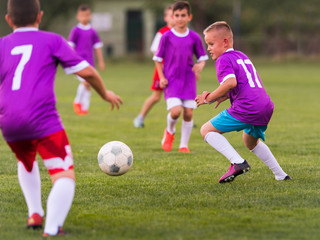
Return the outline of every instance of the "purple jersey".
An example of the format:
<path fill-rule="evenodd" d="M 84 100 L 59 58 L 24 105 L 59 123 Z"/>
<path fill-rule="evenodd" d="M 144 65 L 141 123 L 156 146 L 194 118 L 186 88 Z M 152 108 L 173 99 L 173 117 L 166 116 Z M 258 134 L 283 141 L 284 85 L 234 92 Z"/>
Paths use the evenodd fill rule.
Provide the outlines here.
<path fill-rule="evenodd" d="M 154 60 L 160 62 L 165 58 L 163 72 L 168 81 L 168 86 L 164 90 L 165 99 L 176 97 L 176 98 L 193 100 L 196 96 L 196 78 L 192 68 L 194 64 L 193 60 L 194 54 L 198 61 L 206 60 L 208 59 L 200 37 L 197 33 L 188 29 L 184 35 L 177 32 L 173 29 L 164 33 L 161 39 L 158 50 L 153 59 Z"/>
<path fill-rule="evenodd" d="M 9 142 L 21 140 L 30 140 L 43 137 L 63 129 L 62 123 L 56 109 L 56 99 L 54 93 L 54 81 L 57 68 L 60 62 L 67 74 L 74 73 L 86 68 L 89 64 L 79 56 L 76 53 L 69 45 L 65 39 L 57 34 L 41 31 L 36 28 L 26 28 L 17 28 L 13 33 L 0 39 L 0 128 L 5 139 Z"/>
<path fill-rule="evenodd" d="M 274 106 L 265 90 L 258 74 L 251 61 L 246 55 L 239 51 L 234 51 L 233 49 L 229 49 L 218 58 L 215 63 L 217 72 L 217 76 L 220 83 L 221 84 L 229 78 L 234 77 L 237 81 L 237 86 L 229 92 L 229 98 L 232 106 L 227 110 L 230 115 L 243 122 L 254 125 L 267 125 L 273 113 Z"/>
<path fill-rule="evenodd" d="M 70 33 L 68 41 L 78 54 L 86 60 L 93 66 L 94 66 L 94 54 L 93 50 L 97 48 L 101 48 L 104 44 L 101 42 L 97 33 L 91 26 L 92 25 L 85 25 L 79 24 L 73 28 Z"/>

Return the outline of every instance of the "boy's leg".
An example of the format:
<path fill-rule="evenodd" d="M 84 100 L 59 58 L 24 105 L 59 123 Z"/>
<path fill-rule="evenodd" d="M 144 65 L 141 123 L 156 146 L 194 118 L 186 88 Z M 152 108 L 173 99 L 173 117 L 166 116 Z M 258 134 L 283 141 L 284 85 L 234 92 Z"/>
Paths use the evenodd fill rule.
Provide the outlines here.
<path fill-rule="evenodd" d="M 18 160 L 17 167 L 19 183 L 24 195 L 27 204 L 28 210 L 28 220 L 27 227 L 38 228 L 42 228 L 42 220 L 44 213 L 42 206 L 41 199 L 41 183 L 39 169 L 38 164 L 35 160 L 36 156 L 36 141 L 17 141 L 19 142 L 8 143 L 12 150 L 15 154 Z"/>
<path fill-rule="evenodd" d="M 142 107 L 140 114 L 136 117 L 134 121 L 134 125 L 136 128 L 140 128 L 144 127 L 144 120 L 146 116 L 150 110 L 153 106 L 155 104 L 161 99 L 162 94 L 162 90 L 154 90 L 152 94 L 146 99 Z"/>
<path fill-rule="evenodd" d="M 191 134 L 193 126 L 193 118 L 192 120 L 193 114 L 193 109 L 191 108 L 184 108 L 182 125 L 181 126 L 181 137 L 179 149 L 179 152 L 190 152 L 189 147 L 188 149 L 188 144 Z"/>
<path fill-rule="evenodd" d="M 83 93 L 81 97 L 81 101 L 80 99 L 82 114 L 87 114 L 89 109 L 91 97 L 90 84 L 85 81 L 84 83 L 83 81 L 84 88 Z"/>
<path fill-rule="evenodd" d="M 245 144 L 251 152 L 252 152 L 266 164 L 273 173 L 275 175 L 275 179 L 278 180 L 283 180 L 288 176 L 282 169 L 278 163 L 276 159 L 267 145 L 263 142 L 249 134 L 243 132 L 243 139 Z"/>
<path fill-rule="evenodd" d="M 243 123 L 235 119 L 226 112 L 228 111 L 224 111 L 203 125 L 200 131 L 202 136 L 206 142 L 226 157 L 231 163 L 229 170 L 220 178 L 219 182 L 222 183 L 233 181 L 235 177 L 250 170 L 250 167 L 247 161 L 244 160 L 236 151 L 222 134 L 225 132 L 235 131 L 243 128 Z M 219 130 L 213 125 L 219 126 L 220 130 Z"/>
<path fill-rule="evenodd" d="M 181 113 L 181 109 L 182 103 L 181 99 L 175 98 L 170 98 L 168 99 L 167 100 L 167 110 L 169 110 L 169 112 L 167 116 L 167 126 L 165 130 L 164 129 L 164 134 L 161 142 L 163 150 L 166 151 L 171 151 L 173 142 L 174 140 L 174 135 L 176 130 L 175 127 L 179 117 Z"/>
<path fill-rule="evenodd" d="M 85 89 L 85 87 L 83 83 L 85 80 L 82 78 L 78 76 L 76 76 L 80 82 L 80 84 L 78 86 L 76 96 L 73 103 L 74 110 L 76 114 L 81 115 L 82 115 L 82 103 L 81 103 Z"/>
<path fill-rule="evenodd" d="M 48 197 L 47 204 L 47 211 L 44 235 L 56 235 L 62 233 L 62 227 L 72 204 L 75 190 L 75 185 L 72 154 L 68 140 L 64 130 L 62 130 L 42 139 L 39 144 L 38 149 L 46 167 L 50 173 L 53 184 L 53 186 Z"/>
<path fill-rule="evenodd" d="M 239 164 L 244 162 L 245 161 L 237 152 L 223 135 L 222 136 L 223 132 L 220 131 L 214 127 L 210 121 L 209 121 L 203 125 L 201 129 L 201 134 L 206 142 L 214 148 L 223 155 L 233 164 Z"/>

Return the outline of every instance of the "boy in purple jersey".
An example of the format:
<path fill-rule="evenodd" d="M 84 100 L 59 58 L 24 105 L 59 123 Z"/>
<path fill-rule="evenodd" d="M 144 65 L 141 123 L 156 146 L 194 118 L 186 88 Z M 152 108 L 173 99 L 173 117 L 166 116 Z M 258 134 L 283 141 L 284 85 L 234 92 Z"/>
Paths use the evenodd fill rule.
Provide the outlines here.
<path fill-rule="evenodd" d="M 77 15 L 78 25 L 72 28 L 69 37 L 69 43 L 81 57 L 88 61 L 91 66 L 95 66 L 94 56 L 94 52 L 97 58 L 99 68 L 102 72 L 105 67 L 102 52 L 102 48 L 103 44 L 100 40 L 98 34 L 94 28 L 89 24 L 91 19 L 91 10 L 87 5 L 83 4 L 78 7 Z M 78 76 L 78 78 L 81 82 L 78 87 L 76 96 L 73 104 L 75 112 L 79 115 L 83 115 L 87 114 L 90 104 L 91 93 L 90 90 L 90 85 L 82 78 Z"/>
<path fill-rule="evenodd" d="M 188 28 L 188 23 L 192 20 L 191 8 L 188 2 L 183 1 L 179 1 L 173 4 L 173 11 L 174 27 L 163 35 L 161 39 L 158 51 L 153 58 L 157 68 L 160 80 L 160 87 L 164 88 L 164 94 L 167 104 L 167 108 L 170 112 L 167 116 L 167 126 L 164 132 L 162 143 L 162 148 L 166 151 L 171 151 L 175 132 L 175 126 L 183 108 L 183 119 L 181 129 L 181 136 L 179 152 L 190 152 L 188 145 L 189 140 L 193 126 L 193 110 L 196 106 L 194 99 L 196 96 L 196 78 L 202 70 L 208 57 L 206 54 L 199 35 Z M 196 56 L 198 63 L 194 64 L 193 59 L 194 54 Z M 164 64 L 161 63 L 164 58 Z"/>
<path fill-rule="evenodd" d="M 95 70 L 72 49 L 64 38 L 56 34 L 38 30 L 43 13 L 40 9 L 39 0 L 8 0 L 8 13 L 5 18 L 9 25 L 13 28 L 14 32 L 0 39 L 0 128 L 5 139 L 17 158 L 18 162 L 18 179 L 28 207 L 28 215 L 27 228 L 42 228 L 44 212 L 41 201 L 41 183 L 38 164 L 36 160 L 36 153 L 40 154 L 53 182 L 53 186 L 48 197 L 46 220 L 44 231 L 44 236 L 57 235 L 63 234 L 62 227 L 73 201 L 75 186 L 75 180 L 71 147 L 56 108 L 56 99 L 54 93 L 54 79 L 59 62 L 67 74 L 75 73 L 88 81 L 104 100 L 110 102 L 112 110 L 115 104 L 118 109 L 122 99 L 110 90 L 106 90 L 101 78 Z"/>
<path fill-rule="evenodd" d="M 276 180 L 289 180 L 291 179 L 282 169 L 266 144 L 259 140 L 260 137 L 264 142 L 266 129 L 272 115 L 274 106 L 265 90 L 258 74 L 249 58 L 241 52 L 233 50 L 233 34 L 229 25 L 225 21 L 216 22 L 204 30 L 205 40 L 208 46 L 208 50 L 213 60 L 216 60 L 216 66 L 217 74 L 220 85 L 216 90 L 210 93 L 206 91 L 196 97 L 197 106 L 208 103 L 217 102 L 215 109 L 222 102 L 229 98 L 232 106 L 218 115 L 203 125 L 201 129 L 201 134 L 205 141 L 222 154 L 232 163 L 229 169 L 219 180 L 220 183 L 231 182 L 234 178 L 250 169 L 249 163 L 239 155 L 222 134 L 227 132 L 243 130 L 243 139 L 244 143 L 249 150 L 257 155 L 273 172 Z"/>

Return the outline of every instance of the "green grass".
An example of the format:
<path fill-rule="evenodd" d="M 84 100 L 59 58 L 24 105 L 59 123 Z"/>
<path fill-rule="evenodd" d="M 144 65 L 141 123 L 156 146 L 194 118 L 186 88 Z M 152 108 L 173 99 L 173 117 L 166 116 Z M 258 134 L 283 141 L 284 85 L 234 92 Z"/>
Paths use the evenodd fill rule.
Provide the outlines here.
<path fill-rule="evenodd" d="M 320 114 L 319 91 L 320 87 L 318 62 L 293 62 L 283 63 L 258 60 L 255 65 L 276 107 L 266 135 L 266 141 L 284 170 L 293 177 L 293 181 L 281 182 L 275 181 L 272 172 L 254 155 L 243 146 L 241 133 L 226 134 L 227 138 L 243 157 L 250 162 L 252 170 L 229 184 L 219 184 L 218 180 L 229 166 L 229 162 L 202 140 L 199 131 L 202 124 L 229 105 L 225 102 L 215 111 L 212 106 L 203 106 L 194 111 L 194 121 L 198 127 L 193 130 L 189 146 L 191 150 L 190 154 L 177 153 L 180 136 L 181 119 L 178 123 L 176 140 L 172 152 L 168 153 L 162 151 L 160 143 L 166 120 L 165 102 L 163 100 L 153 108 L 146 120 L 144 129 L 135 129 L 132 123 L 146 97 L 151 93 L 149 89 L 153 70 L 152 62 L 122 62 L 109 63 L 103 75 L 107 87 L 113 90 L 123 97 L 124 104 L 119 111 L 110 112 L 108 104 L 104 102 L 94 93 L 92 97 L 92 105 L 88 116 L 78 116 L 73 113 L 72 103 L 78 82 L 73 76 L 67 76 L 59 69 L 56 85 L 57 104 L 73 149 L 77 182 L 76 192 L 73 204 L 63 229 L 71 235 L 65 239 L 177 239 L 239 239 L 244 240 L 269 239 L 320 239 L 320 169 L 319 165 L 320 155 L 319 118 Z M 41 231 L 26 230 L 27 208 L 16 175 L 16 161 L 5 142 L 0 139 L 0 239 L 41 239 Z M 129 144 L 135 157 L 132 169 L 126 174 L 120 177 L 110 177 L 101 172 L 98 166 L 96 157 L 100 147 L 105 143 L 114 140 L 119 140 Z M 218 85 L 212 60 L 206 66 L 198 86 L 199 93 L 205 90 L 214 90 Z M 44 209 L 51 186 L 51 182 L 44 166 L 40 162 L 43 202 Z"/>

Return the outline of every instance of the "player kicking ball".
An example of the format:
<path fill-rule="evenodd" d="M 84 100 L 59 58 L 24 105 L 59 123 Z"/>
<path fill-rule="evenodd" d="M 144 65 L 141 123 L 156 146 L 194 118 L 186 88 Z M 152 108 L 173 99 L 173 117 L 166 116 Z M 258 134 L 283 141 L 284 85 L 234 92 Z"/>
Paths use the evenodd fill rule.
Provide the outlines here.
<path fill-rule="evenodd" d="M 59 62 L 67 74 L 73 73 L 85 78 L 104 100 L 111 103 L 111 110 L 115 105 L 118 109 L 122 102 L 121 98 L 109 90 L 105 89 L 102 79 L 93 67 L 73 50 L 62 36 L 53 33 L 41 31 L 38 29 L 43 13 L 40 9 L 39 0 L 8 0 L 6 20 L 14 32 L 0 39 L 0 125 L 3 136 L 18 160 L 18 179 L 28 207 L 28 215 L 27 228 L 42 228 L 44 214 L 41 198 L 41 182 L 38 164 L 36 160 L 36 154 L 39 153 L 50 175 L 53 185 L 47 200 L 46 219 L 43 236 L 63 235 L 62 227 L 72 204 L 75 190 L 75 178 L 72 153 L 68 139 L 56 108 L 56 100 L 54 92 L 54 85 L 55 75 Z"/>
<path fill-rule="evenodd" d="M 206 91 L 196 97 L 197 106 L 210 103 L 216 102 L 215 109 L 222 102 L 229 98 L 231 104 L 230 108 L 226 109 L 203 125 L 200 131 L 202 136 L 206 142 L 226 157 L 231 163 L 229 170 L 220 178 L 219 183 L 232 182 L 235 177 L 246 172 L 250 169 L 249 163 L 241 157 L 222 134 L 228 132 L 243 130 L 243 140 L 246 147 L 255 154 L 268 166 L 275 176 L 275 180 L 290 180 L 291 178 L 282 169 L 266 144 L 258 139 L 265 141 L 265 131 L 273 113 L 274 105 L 267 93 L 255 68 L 251 61 L 246 55 L 239 51 L 233 50 L 233 34 L 229 25 L 223 21 L 219 21 L 212 24 L 204 30 L 204 38 L 211 56 L 215 62 L 218 80 L 221 84 L 216 90 L 210 93 Z"/>

